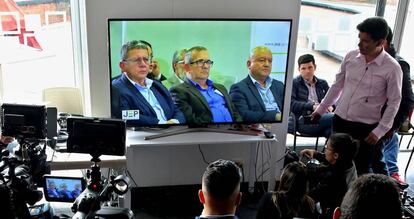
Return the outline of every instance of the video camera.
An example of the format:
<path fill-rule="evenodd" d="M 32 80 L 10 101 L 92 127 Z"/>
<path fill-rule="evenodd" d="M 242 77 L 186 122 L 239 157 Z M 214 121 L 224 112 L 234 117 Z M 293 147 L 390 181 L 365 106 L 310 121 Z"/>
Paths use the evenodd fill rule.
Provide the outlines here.
<path fill-rule="evenodd" d="M 43 176 L 46 172 L 50 171 L 49 166 L 46 161 L 45 145 L 39 144 L 46 139 L 46 106 L 12 104 L 3 104 L 1 107 L 1 124 L 2 136 L 15 137 L 19 144 L 19 149 L 11 148 L 10 150 L 6 147 L 1 151 L 0 173 L 0 211 L 3 218 L 31 218 L 27 204 L 32 205 L 42 198 L 42 192 L 37 191 L 37 186 L 35 182 Z"/>
<path fill-rule="evenodd" d="M 68 117 L 67 122 L 68 139 L 67 142 L 67 152 L 74 153 L 86 153 L 92 156 L 91 162 L 93 163 L 90 170 L 87 173 L 87 186 L 79 196 L 75 200 L 72 207 L 72 211 L 76 214 L 72 218 L 93 218 L 97 217 L 104 218 L 110 218 L 129 219 L 133 217 L 132 210 L 116 207 L 105 207 L 101 206 L 104 202 L 109 201 L 113 192 L 122 195 L 128 191 L 129 183 L 129 178 L 123 175 L 113 176 L 107 181 L 102 180 L 99 164 L 101 155 L 116 155 L 121 156 L 125 155 L 126 139 L 126 125 L 124 121 L 111 119 L 103 119 L 83 117 Z M 52 201 L 71 201 L 68 199 L 60 196 L 49 199 Z M 45 185 L 51 182 L 50 177 L 45 177 Z M 54 176 L 56 182 L 63 178 Z"/>

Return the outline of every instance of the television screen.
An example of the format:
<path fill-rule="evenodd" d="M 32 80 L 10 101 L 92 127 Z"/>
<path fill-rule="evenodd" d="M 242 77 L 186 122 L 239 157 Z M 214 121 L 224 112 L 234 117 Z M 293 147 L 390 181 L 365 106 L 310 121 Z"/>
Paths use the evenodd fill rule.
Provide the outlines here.
<path fill-rule="evenodd" d="M 155 126 L 176 124 L 194 126 L 201 126 L 211 124 L 229 124 L 276 123 L 281 122 L 284 115 L 283 109 L 292 20 L 271 19 L 254 20 L 170 19 L 108 19 L 108 44 L 111 99 L 111 117 L 127 120 L 127 126 Z"/>
<path fill-rule="evenodd" d="M 68 133 L 67 146 L 67 152 L 74 153 L 85 153 L 93 155 L 116 155 L 121 156 L 125 155 L 126 139 L 126 126 L 124 121 L 113 119 L 102 119 L 86 117 L 69 117 L 67 120 L 67 129 Z"/>
<path fill-rule="evenodd" d="M 45 175 L 43 181 L 43 188 L 44 196 L 47 201 L 68 202 L 74 202 L 77 197 L 85 190 L 86 186 L 85 180 L 80 177 L 75 177 L 57 176 Z"/>
<path fill-rule="evenodd" d="M 1 107 L 1 122 L 2 120 L 1 128 L 3 136 L 10 136 L 22 138 L 27 138 L 42 139 L 46 138 L 46 107 L 43 105 L 32 105 L 14 104 L 4 103 Z"/>

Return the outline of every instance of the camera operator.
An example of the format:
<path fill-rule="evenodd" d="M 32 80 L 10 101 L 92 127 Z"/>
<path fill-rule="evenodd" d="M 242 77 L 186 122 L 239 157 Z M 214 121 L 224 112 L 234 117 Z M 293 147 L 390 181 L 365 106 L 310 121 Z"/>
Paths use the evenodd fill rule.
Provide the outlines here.
<path fill-rule="evenodd" d="M 310 189 L 309 194 L 316 202 L 320 202 L 322 218 L 331 218 L 334 210 L 341 202 L 350 185 L 357 177 L 356 167 L 353 160 L 357 150 L 358 142 L 352 139 L 350 135 L 343 133 L 336 133 L 331 135 L 325 148 L 324 154 L 314 150 L 306 149 L 301 151 L 300 155 L 320 161 L 323 165 L 317 166 L 314 165 L 315 162 L 308 162 L 307 168 L 310 178 Z"/>
<path fill-rule="evenodd" d="M 0 150 L 2 150 L 7 147 L 7 145 L 14 141 L 14 138 L 12 137 L 6 136 L 2 136 L 0 133 Z"/>

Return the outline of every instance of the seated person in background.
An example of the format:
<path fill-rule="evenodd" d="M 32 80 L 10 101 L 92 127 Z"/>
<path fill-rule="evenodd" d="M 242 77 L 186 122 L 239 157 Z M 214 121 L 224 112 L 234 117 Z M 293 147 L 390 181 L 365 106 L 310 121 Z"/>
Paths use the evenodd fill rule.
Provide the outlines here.
<path fill-rule="evenodd" d="M 209 164 L 202 177 L 202 189 L 198 191 L 199 201 L 203 204 L 204 208 L 201 215 L 195 219 L 202 219 L 206 218 L 213 219 L 238 219 L 235 215 L 236 209 L 240 203 L 242 194 L 240 191 L 240 185 L 242 177 L 242 174 L 240 169 L 234 162 L 220 159 Z"/>
<path fill-rule="evenodd" d="M 287 165 L 284 169 L 281 176 L 278 190 L 274 192 L 265 194 L 260 201 L 256 218 L 259 219 L 291 219 L 295 217 L 298 218 L 316 218 L 314 201 L 306 194 L 308 187 L 308 181 L 305 169 L 301 163 L 294 162 Z"/>
<path fill-rule="evenodd" d="M 160 71 L 159 64 L 154 58 L 153 55 L 152 45 L 148 42 L 143 40 L 139 40 L 138 42 L 142 43 L 148 46 L 149 50 L 149 54 L 151 61 L 150 60 L 150 65 L 149 72 L 147 76 L 149 79 L 156 80 L 160 82 L 161 82 L 167 79 L 166 78 Z"/>
<path fill-rule="evenodd" d="M 60 197 L 70 199 L 74 198 L 73 197 L 70 191 L 67 190 L 67 185 L 64 183 L 63 182 L 60 186 L 60 188 L 59 193 Z"/>
<path fill-rule="evenodd" d="M 259 46 L 252 49 L 249 59 L 247 61 L 247 66 L 249 70 L 249 75 L 241 81 L 231 86 L 230 95 L 237 110 L 243 118 L 243 121 L 254 123 L 280 121 L 281 119 L 281 110 L 283 109 L 284 91 L 284 87 L 283 83 L 270 77 L 272 66 L 272 51 L 268 48 L 263 46 Z"/>
<path fill-rule="evenodd" d="M 296 130 L 301 133 L 312 135 L 323 136 L 328 139 L 332 130 L 332 123 L 333 113 L 324 113 L 316 124 L 308 124 L 302 116 L 309 116 L 317 107 L 329 89 L 328 83 L 324 80 L 316 77 L 315 74 L 316 66 L 314 57 L 310 54 L 306 54 L 299 57 L 298 63 L 300 75 L 293 79 L 292 85 L 291 106 L 291 111 L 296 117 L 297 125 Z M 288 128 L 288 132 L 293 134 L 293 119 L 289 117 Z M 334 111 L 332 106 L 328 108 L 329 112 Z"/>
<path fill-rule="evenodd" d="M 81 193 L 82 192 L 81 189 L 81 184 L 75 184 L 74 189 L 71 193 L 73 198 L 77 198 Z"/>
<path fill-rule="evenodd" d="M 400 198 L 398 187 L 395 182 L 390 177 L 379 174 L 367 174 L 361 176 L 355 181 L 347 192 L 339 208 L 336 208 L 333 218 L 336 219 L 390 219 L 402 219 L 402 214 Z"/>
<path fill-rule="evenodd" d="M 119 65 L 123 73 L 120 77 L 112 81 L 112 100 L 118 107 L 112 108 L 112 116 L 116 118 L 121 118 L 128 119 L 127 123 L 132 125 L 137 124 L 149 125 L 162 124 L 170 124 L 185 123 L 185 118 L 181 111 L 174 105 L 169 92 L 160 82 L 147 78 L 149 67 L 151 61 L 149 53 L 149 46 L 134 40 L 123 45 L 121 51 L 121 60 Z M 130 110 L 138 111 L 138 115 L 130 119 L 129 114 Z"/>
<path fill-rule="evenodd" d="M 58 198 L 60 197 L 60 193 L 58 191 L 56 187 L 56 184 L 52 181 L 51 180 L 48 184 L 47 192 L 47 196 L 50 197 L 54 198 Z"/>
<path fill-rule="evenodd" d="M 185 62 L 184 67 L 186 71 L 186 78 L 183 83 L 173 87 L 170 90 L 175 103 L 184 114 L 188 123 L 193 124 L 204 124 L 214 122 L 242 122 L 240 115 L 236 111 L 228 93 L 226 88 L 222 85 L 214 82 L 209 79 L 210 69 L 214 62 L 210 60 L 208 51 L 205 47 L 197 46 L 188 50 L 185 56 Z"/>
<path fill-rule="evenodd" d="M 358 142 L 353 140 L 350 135 L 343 133 L 335 133 L 330 136 L 324 154 L 318 152 L 314 150 L 306 149 L 300 152 L 301 156 L 307 156 L 305 157 L 316 159 L 324 163 L 320 166 L 312 169 L 308 168 L 308 172 L 310 179 L 310 187 L 309 194 L 317 204 L 319 201 L 322 209 L 322 218 L 332 218 L 333 211 L 342 201 L 343 197 L 353 181 L 357 178 L 356 168 L 353 161 L 358 147 Z"/>
<path fill-rule="evenodd" d="M 185 49 L 180 49 L 182 50 L 178 50 L 174 53 L 172 61 L 173 75 L 166 80 L 162 81 L 162 84 L 168 89 L 172 87 L 173 86 L 183 83 L 185 79 L 186 75 L 184 68 L 184 61 L 185 53 L 188 51 Z"/>

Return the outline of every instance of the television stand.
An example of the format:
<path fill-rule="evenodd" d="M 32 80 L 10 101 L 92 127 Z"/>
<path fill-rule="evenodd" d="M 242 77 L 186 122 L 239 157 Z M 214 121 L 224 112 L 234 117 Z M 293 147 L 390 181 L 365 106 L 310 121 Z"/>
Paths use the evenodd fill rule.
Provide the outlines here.
<path fill-rule="evenodd" d="M 189 127 L 191 128 L 184 128 L 176 130 L 168 131 L 163 133 L 146 136 L 145 135 L 144 140 L 151 140 L 164 137 L 181 134 L 195 132 L 214 132 L 219 133 L 236 134 L 253 136 L 257 136 L 261 134 L 263 132 L 259 131 L 246 129 L 247 130 L 239 130 L 215 128 L 199 127 L 193 128 Z"/>

